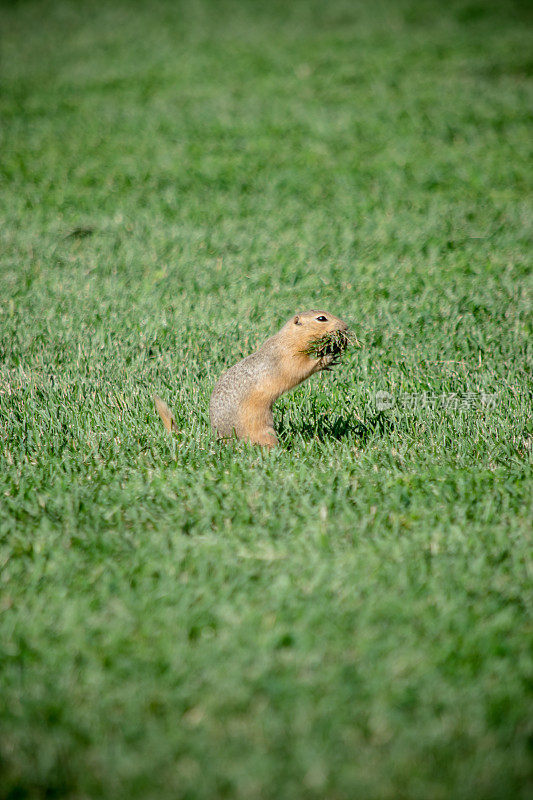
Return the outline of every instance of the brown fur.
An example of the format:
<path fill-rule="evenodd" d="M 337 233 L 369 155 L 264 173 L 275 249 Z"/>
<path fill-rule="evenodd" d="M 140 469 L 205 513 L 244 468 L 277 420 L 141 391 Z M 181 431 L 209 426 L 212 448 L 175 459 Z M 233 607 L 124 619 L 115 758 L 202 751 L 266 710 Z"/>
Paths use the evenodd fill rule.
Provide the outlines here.
<path fill-rule="evenodd" d="M 163 422 L 164 426 L 168 432 L 179 431 L 173 415 L 169 407 L 161 398 L 154 394 L 154 401 L 158 412 Z"/>

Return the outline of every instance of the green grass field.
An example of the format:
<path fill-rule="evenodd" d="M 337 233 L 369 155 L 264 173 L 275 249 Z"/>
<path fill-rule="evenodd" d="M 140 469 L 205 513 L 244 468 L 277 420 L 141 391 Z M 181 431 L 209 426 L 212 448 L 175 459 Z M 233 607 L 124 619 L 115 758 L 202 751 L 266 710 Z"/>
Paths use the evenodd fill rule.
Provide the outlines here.
<path fill-rule="evenodd" d="M 533 731 L 531 317 L 533 142 L 531 122 L 533 37 L 527 3 L 484 0 L 357 2 L 221 0 L 209 2 L 21 0 L 1 5 L 0 150 L 0 799 L 52 798 L 154 800 L 469 800 L 531 797 Z M 350 352 L 336 372 L 315 377 L 278 402 L 275 415 L 282 447 L 272 452 L 213 441 L 208 424 L 208 396 L 220 372 L 276 331 L 292 312 L 321 307 L 351 322 L 364 347 Z M 154 390 L 173 407 L 181 433 L 169 438 L 153 410 Z M 395 406 L 378 409 L 376 392 L 391 393 Z"/>

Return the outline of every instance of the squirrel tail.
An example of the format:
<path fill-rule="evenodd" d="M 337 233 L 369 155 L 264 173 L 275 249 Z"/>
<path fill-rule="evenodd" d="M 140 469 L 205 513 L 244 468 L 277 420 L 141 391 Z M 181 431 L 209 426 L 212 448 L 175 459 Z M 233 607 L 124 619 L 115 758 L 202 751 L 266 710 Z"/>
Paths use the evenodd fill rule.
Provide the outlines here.
<path fill-rule="evenodd" d="M 172 412 L 168 406 L 161 398 L 154 394 L 154 400 L 156 408 L 162 420 L 165 429 L 169 432 L 173 431 L 177 432 L 178 428 Z"/>

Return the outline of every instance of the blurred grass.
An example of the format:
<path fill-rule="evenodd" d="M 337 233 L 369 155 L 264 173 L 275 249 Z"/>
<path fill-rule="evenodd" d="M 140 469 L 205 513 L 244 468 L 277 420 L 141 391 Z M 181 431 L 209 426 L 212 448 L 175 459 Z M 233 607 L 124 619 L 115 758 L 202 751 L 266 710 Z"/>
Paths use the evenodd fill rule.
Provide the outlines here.
<path fill-rule="evenodd" d="M 0 797 L 279 798 L 525 798 L 531 786 L 531 290 L 531 16 L 526 3 L 334 2 L 41 2 L 21 0 L 1 5 L 2 54 L 1 82 L 0 451 Z M 275 413 L 283 447 L 268 455 L 243 445 L 221 448 L 209 435 L 208 394 L 223 368 L 249 352 L 293 312 L 318 305 L 350 321 L 363 344 L 333 374 L 316 377 L 279 402 Z M 495 406 L 376 410 L 375 393 L 496 396 Z M 182 433 L 166 437 L 151 405 L 153 390 L 170 402 Z"/>

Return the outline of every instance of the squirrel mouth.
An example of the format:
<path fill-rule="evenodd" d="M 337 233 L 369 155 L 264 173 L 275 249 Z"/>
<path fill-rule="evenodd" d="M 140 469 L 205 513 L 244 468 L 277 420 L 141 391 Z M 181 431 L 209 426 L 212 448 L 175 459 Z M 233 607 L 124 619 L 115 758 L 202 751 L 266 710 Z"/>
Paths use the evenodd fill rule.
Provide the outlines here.
<path fill-rule="evenodd" d="M 327 333 L 317 338 L 310 341 L 304 351 L 305 355 L 317 359 L 328 358 L 328 367 L 331 367 L 339 361 L 342 355 L 350 345 L 354 344 L 360 346 L 355 334 L 348 330 L 336 330 Z"/>

